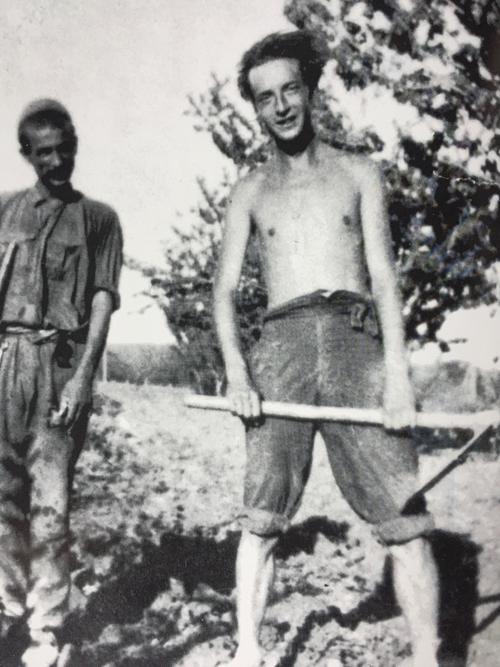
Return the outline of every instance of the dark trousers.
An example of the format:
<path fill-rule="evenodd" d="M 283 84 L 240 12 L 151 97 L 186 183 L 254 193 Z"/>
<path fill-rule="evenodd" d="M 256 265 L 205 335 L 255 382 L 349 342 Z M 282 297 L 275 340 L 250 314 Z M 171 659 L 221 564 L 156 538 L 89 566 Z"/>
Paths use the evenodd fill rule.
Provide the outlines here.
<path fill-rule="evenodd" d="M 37 333 L 2 334 L 0 344 L 3 352 L 0 361 L 0 600 L 3 613 L 8 616 L 19 617 L 27 613 L 30 630 L 51 630 L 59 628 L 67 610 L 70 583 L 69 568 L 69 486 L 85 435 L 88 416 L 84 415 L 70 432 L 64 427 L 49 427 L 50 410 L 58 406 L 61 391 L 74 372 L 79 356 L 78 346 L 56 338 L 37 343 Z"/>

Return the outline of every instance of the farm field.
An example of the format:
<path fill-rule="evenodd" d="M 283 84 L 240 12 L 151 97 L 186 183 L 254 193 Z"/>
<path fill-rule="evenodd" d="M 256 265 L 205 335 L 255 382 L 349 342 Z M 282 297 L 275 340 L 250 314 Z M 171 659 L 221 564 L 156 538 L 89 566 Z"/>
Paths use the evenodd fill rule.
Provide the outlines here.
<path fill-rule="evenodd" d="M 73 502 L 73 576 L 72 613 L 65 630 L 65 639 L 81 646 L 82 664 L 91 667 L 183 667 L 212 666 L 228 660 L 233 650 L 233 609 L 234 561 L 239 531 L 234 519 L 239 505 L 244 459 L 243 432 L 238 420 L 226 415 L 189 410 L 182 405 L 184 390 L 157 386 L 106 383 L 99 386 L 98 414 L 93 416 L 89 443 L 80 460 Z M 300 511 L 280 545 L 275 592 L 263 632 L 264 644 L 273 650 L 272 666 L 332 665 L 394 667 L 408 654 L 407 633 L 393 600 L 389 569 L 382 549 L 342 499 L 331 477 L 321 442 L 317 443 L 310 482 Z M 428 499 L 438 526 L 432 542 L 443 577 L 442 630 L 449 660 L 442 664 L 497 667 L 500 644 L 500 464 L 489 455 L 477 454 L 429 493 Z M 422 456 L 423 474 L 439 466 L 449 450 Z"/>

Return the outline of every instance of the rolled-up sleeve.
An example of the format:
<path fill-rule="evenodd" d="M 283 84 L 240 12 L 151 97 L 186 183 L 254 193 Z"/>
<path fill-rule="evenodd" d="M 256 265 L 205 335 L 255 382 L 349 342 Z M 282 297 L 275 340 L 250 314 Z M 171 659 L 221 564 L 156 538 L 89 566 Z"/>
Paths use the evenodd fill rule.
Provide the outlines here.
<path fill-rule="evenodd" d="M 120 305 L 119 284 L 120 274 L 123 261 L 123 238 L 120 223 L 117 215 L 111 210 L 99 227 L 95 241 L 94 252 L 95 269 L 93 291 L 95 293 L 101 290 L 109 292 L 112 296 L 114 310 L 118 309 Z"/>

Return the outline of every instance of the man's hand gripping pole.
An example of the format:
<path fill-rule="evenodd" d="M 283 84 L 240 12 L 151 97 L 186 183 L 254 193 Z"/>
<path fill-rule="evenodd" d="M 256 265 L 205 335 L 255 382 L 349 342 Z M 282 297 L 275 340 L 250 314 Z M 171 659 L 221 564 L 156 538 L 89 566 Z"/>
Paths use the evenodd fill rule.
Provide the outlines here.
<path fill-rule="evenodd" d="M 439 412 L 417 413 L 416 427 L 435 429 L 473 429 L 473 435 L 462 448 L 452 454 L 446 463 L 435 473 L 421 484 L 419 489 L 413 494 L 412 498 L 424 494 L 432 488 L 456 467 L 464 462 L 469 453 L 493 427 L 500 424 L 500 409 L 492 409 L 471 413 L 449 413 Z M 383 426 L 383 411 L 378 409 L 355 408 L 326 406 L 319 406 L 271 401 L 261 402 L 262 415 L 268 416 L 311 421 L 333 421 Z M 199 395 L 189 395 L 183 400 L 187 407 L 223 411 L 230 411 L 229 401 L 222 397 L 218 397 Z"/>
<path fill-rule="evenodd" d="M 320 406 L 274 401 L 261 401 L 262 415 L 268 416 L 311 421 L 334 421 L 372 425 L 383 425 L 383 411 L 378 409 Z M 500 410 L 493 409 L 472 413 L 449 413 L 439 412 L 417 413 L 416 426 L 425 428 L 438 429 L 473 429 L 500 424 Z M 198 395 L 187 395 L 183 401 L 187 407 L 223 411 L 230 411 L 229 401 L 222 397 Z"/>

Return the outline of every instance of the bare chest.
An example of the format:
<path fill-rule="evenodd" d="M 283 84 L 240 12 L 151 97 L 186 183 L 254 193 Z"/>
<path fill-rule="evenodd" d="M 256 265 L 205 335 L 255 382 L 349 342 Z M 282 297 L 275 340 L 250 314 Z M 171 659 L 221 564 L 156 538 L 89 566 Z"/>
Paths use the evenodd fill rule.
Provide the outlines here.
<path fill-rule="evenodd" d="M 255 221 L 263 244 L 271 251 L 277 252 L 281 249 L 285 252 L 304 252 L 327 245 L 331 251 L 336 247 L 361 243 L 361 231 L 359 211 L 359 197 L 355 188 L 346 178 L 334 179 L 321 178 L 313 180 L 295 181 L 283 184 L 271 184 L 264 189 L 255 208 Z"/>

